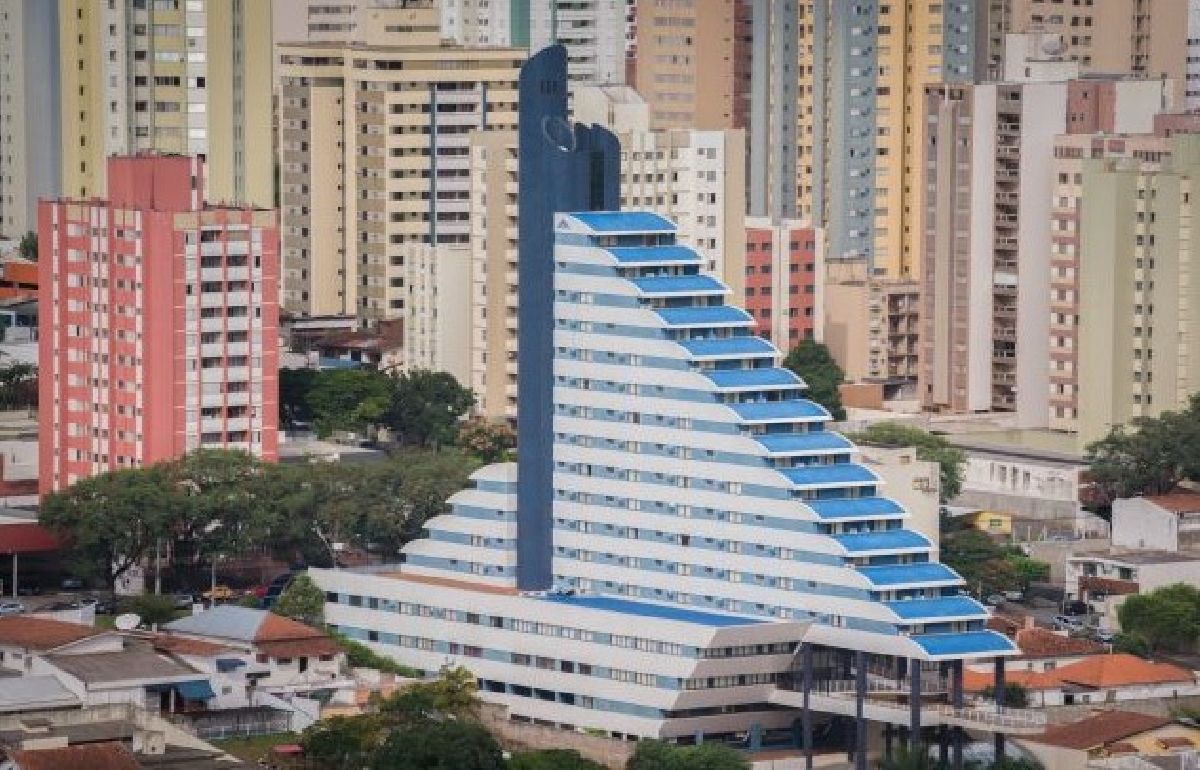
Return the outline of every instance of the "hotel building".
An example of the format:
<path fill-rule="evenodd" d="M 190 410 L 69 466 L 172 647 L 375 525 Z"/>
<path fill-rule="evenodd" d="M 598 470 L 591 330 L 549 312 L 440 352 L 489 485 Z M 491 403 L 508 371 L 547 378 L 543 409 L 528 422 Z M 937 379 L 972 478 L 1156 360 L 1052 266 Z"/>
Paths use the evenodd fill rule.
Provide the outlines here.
<path fill-rule="evenodd" d="M 856 716 L 854 760 L 866 768 L 866 719 L 913 729 L 967 727 L 995 733 L 1041 729 L 1025 711 L 973 709 L 962 701 L 962 660 L 993 658 L 1002 684 L 1004 657 L 1016 651 L 1007 639 L 984 628 L 988 610 L 962 593 L 962 578 L 930 557 L 936 544 L 907 526 L 906 509 L 885 495 L 879 475 L 858 461 L 858 447 L 828 427 L 829 413 L 803 396 L 804 382 L 779 365 L 781 351 L 753 333 L 755 318 L 726 302 L 728 287 L 704 271 L 701 255 L 678 242 L 674 224 L 650 211 L 555 214 L 552 245 L 522 242 L 520 270 L 548 267 L 548 298 L 522 283 L 520 463 L 489 466 L 473 475 L 474 486 L 451 497 L 451 511 L 427 521 L 427 537 L 410 543 L 394 573 L 312 570 L 328 599 L 326 618 L 340 631 L 395 659 L 431 672 L 446 664 L 467 666 L 479 677 L 483 699 L 505 705 L 513 718 L 625 736 L 681 740 L 746 738 L 752 747 L 772 730 L 795 728 L 811 749 L 814 721 L 830 715 Z M 530 398 L 526 366 L 549 363 L 543 398 Z M 530 306 L 543 312 L 544 338 L 528 338 Z M 944 751 L 954 742 L 961 765 L 961 732 L 940 730 Z"/>
<path fill-rule="evenodd" d="M 83 478 L 103 472 L 152 464 L 201 448 L 241 449 L 270 460 L 277 452 L 278 228 L 274 210 L 212 206 L 202 198 L 204 165 L 194 157 L 149 155 L 108 159 L 106 198 L 44 200 L 39 207 L 39 381 L 40 491 L 58 491 Z"/>

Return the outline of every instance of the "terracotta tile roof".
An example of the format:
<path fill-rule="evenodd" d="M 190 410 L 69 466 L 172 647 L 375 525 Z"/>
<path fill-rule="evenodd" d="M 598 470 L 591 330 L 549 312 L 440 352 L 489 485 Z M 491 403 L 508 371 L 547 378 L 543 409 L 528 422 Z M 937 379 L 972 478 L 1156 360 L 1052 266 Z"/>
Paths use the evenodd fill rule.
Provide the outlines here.
<path fill-rule="evenodd" d="M 1177 491 L 1163 495 L 1145 496 L 1144 499 L 1164 509 L 1177 513 L 1189 513 L 1200 512 L 1200 493 Z"/>
<path fill-rule="evenodd" d="M 1195 744 L 1190 738 L 1182 736 L 1172 736 L 1158 739 L 1156 742 L 1162 749 L 1192 748 Z"/>
<path fill-rule="evenodd" d="M 305 639 L 260 642 L 256 644 L 257 651 L 272 658 L 282 658 L 315 657 L 325 655 L 335 655 L 343 650 L 331 639 L 327 637 L 322 636 Z"/>
<path fill-rule="evenodd" d="M 55 537 L 47 530 L 35 522 L 17 522 L 0 525 L 0 554 L 11 554 L 40 553 L 58 550 L 59 544 Z"/>
<path fill-rule="evenodd" d="M 1010 637 L 1019 629 L 1023 626 L 1023 622 L 1017 619 L 997 613 L 993 613 L 986 621 L 986 627 L 991 630 L 1004 634 Z"/>
<path fill-rule="evenodd" d="M 142 766 L 123 744 L 114 742 L 102 742 L 77 745 L 60 748 L 35 750 L 16 750 L 11 752 L 11 757 L 22 770 L 142 770 Z"/>
<path fill-rule="evenodd" d="M 1031 742 L 1079 750 L 1089 750 L 1105 746 L 1171 723 L 1170 718 L 1123 711 L 1103 711 L 1081 721 L 1069 724 L 1057 725 L 1047 729 L 1042 735 L 1025 738 Z"/>
<path fill-rule="evenodd" d="M 1014 640 L 1021 650 L 1022 657 L 1031 658 L 1094 655 L 1106 653 L 1106 646 L 1094 641 L 1062 635 L 1046 628 L 1022 628 L 1016 632 Z"/>
<path fill-rule="evenodd" d="M 271 613 L 266 613 L 254 636 L 254 642 L 266 642 L 319 638 L 327 638 L 321 631 L 294 620 Z"/>
<path fill-rule="evenodd" d="M 158 634 L 148 638 L 152 646 L 156 651 L 174 654 L 201 657 L 211 657 L 236 651 L 235 648 L 202 640 L 165 634 Z"/>
<path fill-rule="evenodd" d="M 1019 684 L 1029 690 L 1045 690 L 1062 688 L 1065 684 L 1099 689 L 1113 687 L 1173 683 L 1190 683 L 1196 680 L 1192 672 L 1174 665 L 1150 662 L 1129 654 L 1092 655 L 1065 666 L 1043 672 L 1013 671 L 1006 672 L 1006 682 Z M 964 670 L 964 690 L 978 693 L 994 683 L 994 674 L 977 672 L 969 670 Z"/>
<path fill-rule="evenodd" d="M 1126 754 L 1135 754 L 1140 753 L 1139 749 L 1131 743 L 1122 741 L 1109 745 L 1106 749 L 1107 753 L 1111 755 Z"/>
<path fill-rule="evenodd" d="M 1196 681 L 1192 672 L 1175 665 L 1151 662 L 1133 655 L 1119 654 L 1093 656 L 1058 669 L 1056 673 L 1063 682 L 1097 688 Z"/>
<path fill-rule="evenodd" d="M 102 632 L 90 626 L 45 618 L 22 616 L 0 616 L 0 645 L 4 645 L 42 651 L 52 650 L 67 644 L 98 635 Z"/>

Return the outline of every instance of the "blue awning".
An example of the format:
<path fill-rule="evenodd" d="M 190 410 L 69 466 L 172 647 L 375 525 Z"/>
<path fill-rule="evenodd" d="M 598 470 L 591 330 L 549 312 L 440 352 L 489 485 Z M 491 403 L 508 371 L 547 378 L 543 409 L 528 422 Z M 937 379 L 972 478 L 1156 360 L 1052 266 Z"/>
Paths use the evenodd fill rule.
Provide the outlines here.
<path fill-rule="evenodd" d="M 172 686 L 179 694 L 182 697 L 189 700 L 208 700 L 216 697 L 209 680 L 195 680 L 175 683 Z"/>
<path fill-rule="evenodd" d="M 230 672 L 246 665 L 246 661 L 236 658 L 218 658 L 216 661 L 217 671 L 223 673 Z"/>

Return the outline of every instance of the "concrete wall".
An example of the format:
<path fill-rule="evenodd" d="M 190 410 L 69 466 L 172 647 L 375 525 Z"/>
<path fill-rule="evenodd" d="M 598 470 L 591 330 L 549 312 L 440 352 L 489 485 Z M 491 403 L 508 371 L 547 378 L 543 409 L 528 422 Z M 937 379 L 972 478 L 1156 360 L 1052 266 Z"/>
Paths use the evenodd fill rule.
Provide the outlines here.
<path fill-rule="evenodd" d="M 1143 498 L 1115 500 L 1112 507 L 1112 543 L 1113 547 L 1175 551 L 1178 547 L 1178 516 Z"/>

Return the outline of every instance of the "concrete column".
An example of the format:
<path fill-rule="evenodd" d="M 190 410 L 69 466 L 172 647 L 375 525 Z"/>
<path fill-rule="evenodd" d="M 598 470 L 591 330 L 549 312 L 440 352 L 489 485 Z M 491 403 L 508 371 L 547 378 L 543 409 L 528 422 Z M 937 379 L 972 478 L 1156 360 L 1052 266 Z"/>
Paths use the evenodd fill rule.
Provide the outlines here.
<path fill-rule="evenodd" d="M 862 651 L 856 651 L 854 660 L 856 680 L 856 712 L 854 761 L 856 770 L 867 770 L 867 722 L 865 716 L 865 702 L 867 691 L 866 653 Z"/>
<path fill-rule="evenodd" d="M 922 702 L 921 693 L 921 665 L 919 660 L 912 660 L 909 667 L 910 685 L 910 740 L 909 744 L 910 750 L 914 752 L 918 751 L 922 742 L 921 729 L 921 708 Z"/>
<path fill-rule="evenodd" d="M 996 704 L 998 709 L 1003 709 L 1006 702 L 1005 691 L 1006 687 L 1005 666 L 1005 658 L 996 656 L 994 672 L 994 691 Z M 994 737 L 995 762 L 1001 761 L 1005 755 L 1005 735 L 1001 732 L 995 732 Z"/>
<path fill-rule="evenodd" d="M 952 662 L 951 681 L 951 705 L 956 708 L 962 708 L 964 703 L 963 682 L 963 662 L 961 659 Z M 956 725 L 953 729 L 953 758 L 952 767 L 956 770 L 963 770 L 964 764 L 964 732 L 962 727 Z"/>
<path fill-rule="evenodd" d="M 810 703 L 813 684 L 813 646 L 809 644 L 803 644 L 801 653 L 802 665 L 803 710 L 802 717 L 802 743 L 805 759 L 805 770 L 813 770 L 813 723 Z"/>

